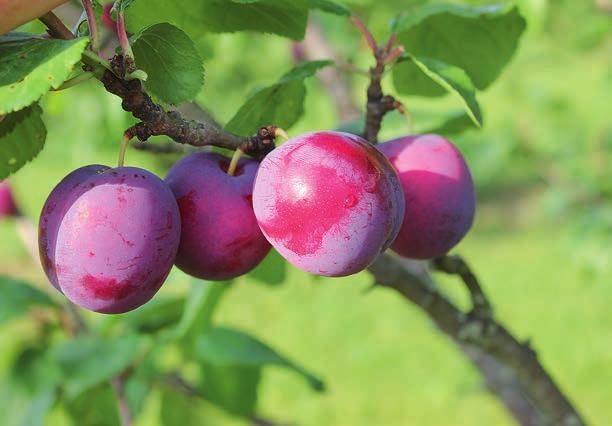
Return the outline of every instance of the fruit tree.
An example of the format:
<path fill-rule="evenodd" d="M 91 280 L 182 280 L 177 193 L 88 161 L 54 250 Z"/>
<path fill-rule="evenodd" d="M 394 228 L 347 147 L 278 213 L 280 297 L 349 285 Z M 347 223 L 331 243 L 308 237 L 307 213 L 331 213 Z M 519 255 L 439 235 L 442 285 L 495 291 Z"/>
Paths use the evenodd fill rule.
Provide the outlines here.
<path fill-rule="evenodd" d="M 367 11 L 327 0 L 118 0 L 112 3 L 83 0 L 54 9 L 62 1 L 20 2 L 0 1 L 0 152 L 0 195 L 0 216 L 18 218 L 24 244 L 38 246 L 40 264 L 48 281 L 45 289 L 3 277 L 0 297 L 11 302 L 0 317 L 30 316 L 40 327 L 27 355 L 32 359 L 30 401 L 23 424 L 43 424 L 57 407 L 76 424 L 136 424 L 155 390 L 163 393 L 161 424 L 220 424 L 197 416 L 188 404 L 171 415 L 164 415 L 166 400 L 203 401 L 235 417 L 259 424 L 273 424 L 257 410 L 257 391 L 264 365 L 280 365 L 303 375 L 314 390 L 324 391 L 323 381 L 247 333 L 215 324 L 212 317 L 226 291 L 242 276 L 288 265 L 318 277 L 341 277 L 367 273 L 377 291 L 391 291 L 417 307 L 463 352 L 513 417 L 522 424 L 580 425 L 584 420 L 541 363 L 528 342 L 518 340 L 497 318 L 488 297 L 467 262 L 453 251 L 471 229 L 477 208 L 473 176 L 463 155 L 447 136 L 446 128 L 482 127 L 484 119 L 477 96 L 496 80 L 517 50 L 526 23 L 515 5 L 413 5 L 399 12 L 384 34 L 363 21 Z M 46 124 L 56 113 L 44 97 L 52 91 L 56 100 L 72 87 L 94 83 L 101 99 L 109 93 L 121 100 L 112 107 L 127 120 L 123 134 L 116 135 L 117 164 L 83 164 L 55 184 L 41 209 L 36 237 L 12 196 L 9 176 L 24 168 L 46 167 L 34 159 L 45 146 Z M 205 82 L 206 46 L 222 33 L 263 33 L 292 41 L 291 49 L 268 51 L 254 42 L 244 48 L 255 67 L 282 53 L 294 64 L 274 84 L 258 88 L 234 107 L 237 112 L 221 126 L 215 119 L 215 99 L 208 99 L 206 111 L 197 100 Z M 439 125 L 384 141 L 381 132 L 399 122 L 420 120 L 411 110 L 410 97 L 438 98 L 448 94 L 444 101 L 456 108 L 453 115 L 439 117 Z M 314 127 L 304 134 L 291 130 L 303 113 L 308 81 L 318 79 L 338 122 L 335 128 Z M 350 59 L 313 20 L 310 38 L 300 44 L 313 11 L 324 21 L 351 22 L 355 50 L 369 52 L 368 69 Z M 435 285 L 434 272 L 448 273 L 464 284 L 472 306 L 463 310 Z M 183 157 L 174 162 L 159 160 L 163 174 L 130 164 L 136 148 L 158 159 Z M 251 75 L 247 69 L 223 76 L 207 71 L 206 78 L 228 86 Z M 194 277 L 189 294 L 175 291 L 170 276 Z M 347 74 L 360 80 L 358 95 L 347 82 Z M 87 129 L 93 135 L 106 125 L 100 120 Z M 310 345 L 317 345 L 316 336 L 304 334 Z M 364 109 L 353 101 L 354 95 L 363 97 Z"/>

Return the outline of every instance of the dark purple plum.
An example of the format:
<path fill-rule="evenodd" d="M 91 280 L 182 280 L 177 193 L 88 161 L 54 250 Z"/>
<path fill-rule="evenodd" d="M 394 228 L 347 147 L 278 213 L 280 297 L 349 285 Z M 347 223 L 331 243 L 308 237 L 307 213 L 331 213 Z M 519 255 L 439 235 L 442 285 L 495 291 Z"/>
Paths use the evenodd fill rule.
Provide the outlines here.
<path fill-rule="evenodd" d="M 361 271 L 389 246 L 398 233 L 404 215 L 404 198 L 399 180 L 391 165 L 381 153 L 363 139 L 353 135 L 337 132 L 316 132 L 302 135 L 286 142 L 267 156 L 262 162 L 256 177 L 253 198 L 255 215 L 264 234 L 275 248 L 291 263 L 304 270 L 318 275 L 333 276 L 345 276 Z"/>
<path fill-rule="evenodd" d="M 0 181 L 0 219 L 7 217 L 13 217 L 19 215 L 19 211 L 15 202 L 12 192 L 11 188 L 7 181 Z"/>
<path fill-rule="evenodd" d="M 258 226 L 252 207 L 252 195 L 254 179 L 259 165 L 255 160 L 241 159 L 232 177 L 227 172 L 230 161 L 227 157 L 214 153 L 203 152 L 190 155 L 177 162 L 170 170 L 166 181 L 174 193 L 181 213 L 182 233 L 176 264 L 183 271 L 195 277 L 211 280 L 227 280 L 247 273 L 259 264 L 268 253 L 271 248 Z"/>
<path fill-rule="evenodd" d="M 402 227 L 398 236 L 391 247 L 394 251 L 403 256 L 416 259 L 429 259 L 443 255 L 456 245 L 468 232 L 473 222 L 475 210 L 475 193 L 471 175 L 463 156 L 451 142 L 439 135 L 418 135 L 399 138 L 379 145 L 380 151 L 384 153 L 398 172 L 404 191 L 406 203 L 406 211 Z"/>
<path fill-rule="evenodd" d="M 112 169 L 98 164 L 77 169 L 61 181 L 51 193 L 44 205 L 39 224 L 39 246 L 43 267 L 52 284 L 74 303 L 87 309 L 103 313 L 121 313 L 137 308 L 151 299 L 164 282 L 172 267 L 178 247 L 180 235 L 180 218 L 178 208 L 171 191 L 161 179 L 145 170 L 132 167 L 121 167 Z"/>

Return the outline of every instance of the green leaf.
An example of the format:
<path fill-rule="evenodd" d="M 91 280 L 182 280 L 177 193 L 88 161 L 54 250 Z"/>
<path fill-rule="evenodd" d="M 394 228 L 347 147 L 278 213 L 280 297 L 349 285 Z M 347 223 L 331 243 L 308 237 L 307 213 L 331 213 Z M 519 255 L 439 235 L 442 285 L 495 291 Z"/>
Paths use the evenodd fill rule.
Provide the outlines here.
<path fill-rule="evenodd" d="M 287 261 L 275 250 L 271 250 L 264 260 L 253 270 L 246 276 L 246 280 L 252 280 L 271 285 L 280 285 L 284 283 L 287 275 Z"/>
<path fill-rule="evenodd" d="M 194 99 L 202 87 L 204 80 L 204 70 L 201 58 L 193 42 L 185 32 L 167 22 L 144 28 L 130 39 L 137 66 L 145 71 L 148 75 L 145 85 L 149 93 L 163 102 L 171 104 L 176 104 Z"/>
<path fill-rule="evenodd" d="M 120 420 L 117 408 L 117 397 L 109 383 L 102 383 L 101 384 L 89 389 L 81 394 L 76 398 L 65 401 L 63 405 L 66 412 L 73 421 L 73 425 L 116 426 L 120 424 Z"/>
<path fill-rule="evenodd" d="M 332 1 L 326 0 L 305 0 L 306 4 L 312 9 L 316 8 L 322 11 L 342 16 L 348 16 L 351 14 L 351 10 L 347 7 L 341 4 Z"/>
<path fill-rule="evenodd" d="M 37 155 L 43 148 L 46 137 L 46 128 L 41 118 L 42 111 L 38 104 L 34 104 L 24 109 L 5 116 L 0 123 L 0 180 L 5 178 L 18 170 Z"/>
<path fill-rule="evenodd" d="M 5 322 L 24 313 L 33 306 L 48 306 L 52 307 L 56 306 L 48 295 L 30 285 L 24 282 L 5 277 L 0 277 L 0 323 Z"/>
<path fill-rule="evenodd" d="M 125 11 L 128 7 L 130 7 L 134 0 L 115 0 L 112 9 L 113 12 Z"/>
<path fill-rule="evenodd" d="M 231 286 L 231 282 L 220 282 L 200 281 L 194 279 L 192 285 L 189 295 L 186 299 L 183 314 L 176 330 L 176 337 L 190 339 L 199 334 L 203 333 L 211 327 L 213 314 L 221 299 L 224 294 Z M 191 342 L 186 343 L 191 345 Z"/>
<path fill-rule="evenodd" d="M 406 49 L 417 57 L 422 56 L 436 59 L 463 69 L 470 77 L 478 89 L 485 89 L 495 80 L 513 56 L 526 24 L 517 7 L 505 5 L 493 5 L 476 7 L 461 5 L 435 5 L 426 5 L 415 13 L 405 15 L 396 22 L 395 30 L 398 34 L 398 40 Z M 411 72 L 409 64 L 403 63 L 394 67 L 393 72 L 394 82 L 398 91 L 405 94 L 428 93 L 428 97 L 442 94 L 432 88 L 428 91 L 413 82 L 414 72 Z"/>
<path fill-rule="evenodd" d="M 131 311 L 127 313 L 103 317 L 104 323 L 102 329 L 106 331 L 117 325 L 123 326 L 131 330 L 144 333 L 154 333 L 177 324 L 180 320 L 183 313 L 183 309 L 185 302 L 184 297 L 170 297 L 158 296 L 149 302 L 135 310 Z"/>
<path fill-rule="evenodd" d="M 130 377 L 127 381 L 125 387 L 125 392 L 128 405 L 133 416 L 136 417 L 143 411 L 146 400 L 149 395 L 151 390 L 151 386 L 148 382 L 137 377 Z"/>
<path fill-rule="evenodd" d="M 432 133 L 447 136 L 456 135 L 470 129 L 474 129 L 474 123 L 470 116 L 463 111 L 458 111 L 445 117 L 440 121 L 434 125 L 419 133 Z"/>
<path fill-rule="evenodd" d="M 208 364 L 218 366 L 244 366 L 259 367 L 267 365 L 275 365 L 288 368 L 302 375 L 309 383 L 312 388 L 321 392 L 324 388 L 323 382 L 312 374 L 281 355 L 265 344 L 238 330 L 222 327 L 215 327 L 207 333 L 202 335 L 196 340 L 195 351 L 196 357 L 201 361 Z"/>
<path fill-rule="evenodd" d="M 50 388 L 54 387 L 61 382 L 61 372 L 57 364 L 50 355 L 48 343 L 46 339 L 42 339 L 31 346 L 27 346 L 20 351 L 12 364 L 10 372 L 10 378 L 14 389 L 21 388 L 25 390 L 30 394 L 35 394 Z"/>
<path fill-rule="evenodd" d="M 91 336 L 82 336 L 65 342 L 52 349 L 53 357 L 59 365 L 64 377 L 63 384 L 67 397 L 72 398 L 118 374 L 131 364 L 136 358 L 140 356 L 147 339 L 142 336 L 132 334 L 105 340 Z"/>
<path fill-rule="evenodd" d="M 341 15 L 345 15 L 349 13 L 347 9 L 329 0 L 179 0 L 172 1 L 159 0 L 138 1 L 126 13 L 128 27 L 133 33 L 146 26 L 159 22 L 161 17 L 166 21 L 178 26 L 194 38 L 203 31 L 217 33 L 244 31 L 251 31 L 276 34 L 300 41 L 304 36 L 309 10 L 316 9 Z"/>
<path fill-rule="evenodd" d="M 261 367 L 248 366 L 242 365 L 216 365 L 208 363 L 202 363 L 203 378 L 201 387 L 204 398 L 234 415 L 245 417 L 251 417 L 255 414 L 258 396 L 258 389 L 261 379 Z"/>
<path fill-rule="evenodd" d="M 88 44 L 88 40 L 84 38 L 70 40 L 44 39 L 37 37 L 27 37 L 22 34 L 9 33 L 8 35 L 0 36 L 0 115 L 19 110 L 35 102 L 44 94 L 52 88 L 58 88 L 70 75 L 81 58 L 82 53 Z"/>
<path fill-rule="evenodd" d="M 479 128 L 482 124 L 482 116 L 480 108 L 476 98 L 476 91 L 468 75 L 460 68 L 430 58 L 409 56 L 409 60 L 414 63 L 420 71 L 445 90 L 459 98 L 468 115 Z"/>
<path fill-rule="evenodd" d="M 53 388 L 46 389 L 38 394 L 31 400 L 24 416 L 21 420 L 20 424 L 24 426 L 42 426 L 46 424 L 45 417 L 57 399 L 57 391 Z"/>
<path fill-rule="evenodd" d="M 216 407 L 199 396 L 189 396 L 177 391 L 174 388 L 162 387 L 161 403 L 160 424 L 163 426 L 215 426 L 222 425 L 226 426 L 235 425 L 242 425 Z"/>
<path fill-rule="evenodd" d="M 302 63 L 283 76 L 278 83 L 259 90 L 249 97 L 245 103 L 229 122 L 226 126 L 226 130 L 243 135 L 248 135 L 257 131 L 260 127 L 273 124 L 282 128 L 287 129 L 297 122 L 303 113 L 303 106 L 306 94 L 304 79 L 314 75 L 320 69 L 331 64 L 333 61 L 311 61 Z"/>

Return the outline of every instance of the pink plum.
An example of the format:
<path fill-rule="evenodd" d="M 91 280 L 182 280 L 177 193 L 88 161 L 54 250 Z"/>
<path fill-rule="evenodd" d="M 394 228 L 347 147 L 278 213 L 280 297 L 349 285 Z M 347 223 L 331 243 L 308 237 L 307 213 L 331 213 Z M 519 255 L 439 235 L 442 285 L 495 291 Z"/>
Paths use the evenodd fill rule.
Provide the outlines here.
<path fill-rule="evenodd" d="M 6 217 L 17 216 L 19 215 L 19 211 L 16 204 L 10 187 L 7 181 L 0 181 L 0 219 Z"/>
<path fill-rule="evenodd" d="M 463 156 L 451 142 L 439 135 L 418 135 L 399 138 L 379 145 L 380 151 L 384 153 L 398 172 L 404 191 L 406 203 L 406 211 L 402 227 L 398 236 L 392 245 L 392 249 L 402 256 L 417 259 L 428 259 L 443 255 L 456 245 L 468 232 L 473 222 L 475 210 L 475 193 L 471 175 Z"/>
<path fill-rule="evenodd" d="M 171 191 L 161 179 L 145 170 L 132 167 L 120 167 L 113 170 L 98 164 L 77 169 L 61 181 L 51 193 L 42 210 L 39 228 L 39 245 L 42 263 L 51 283 L 76 304 L 93 311 L 104 313 L 122 313 L 136 308 L 149 301 L 162 285 L 171 269 L 178 249 L 180 234 L 180 219 L 178 207 Z"/>
<path fill-rule="evenodd" d="M 360 137 L 340 132 L 316 132 L 302 135 L 288 141 L 268 155 L 262 162 L 256 177 L 253 197 L 255 214 L 262 230 L 273 246 L 291 263 L 304 270 L 318 275 L 333 276 L 345 276 L 361 271 L 389 246 L 399 231 L 404 212 L 404 200 L 400 182 L 390 163 L 372 146 Z"/>
<path fill-rule="evenodd" d="M 185 272 L 195 277 L 211 280 L 226 280 L 245 274 L 257 266 L 269 252 L 271 247 L 260 230 L 253 212 L 252 201 L 253 184 L 259 164 L 254 160 L 240 159 L 234 176 L 230 176 L 227 171 L 230 161 L 227 157 L 215 153 L 201 152 L 186 156 L 172 167 L 166 179 L 177 200 L 181 214 L 182 228 L 181 240 L 175 264 Z"/>

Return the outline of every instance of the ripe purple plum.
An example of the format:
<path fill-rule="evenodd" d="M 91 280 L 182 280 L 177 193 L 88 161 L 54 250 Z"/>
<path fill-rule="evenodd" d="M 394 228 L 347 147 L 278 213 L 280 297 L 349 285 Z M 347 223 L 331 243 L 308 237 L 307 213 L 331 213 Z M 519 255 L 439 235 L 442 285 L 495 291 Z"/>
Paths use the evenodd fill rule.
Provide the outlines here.
<path fill-rule="evenodd" d="M 42 210 L 39 226 L 39 246 L 42 265 L 51 283 L 72 302 L 87 309 L 102 313 L 122 313 L 137 308 L 151 299 L 161 286 L 172 268 L 178 247 L 180 235 L 180 219 L 178 207 L 170 189 L 160 178 L 145 170 L 132 167 L 121 167 L 113 169 L 99 165 L 90 165 L 73 171 L 60 182 L 50 194 Z"/>
<path fill-rule="evenodd" d="M 101 165 L 88 165 L 75 170 L 66 176 L 52 191 L 48 197 L 41 214 L 39 224 L 39 250 L 42 267 L 52 285 L 61 292 L 56 272 L 55 263 L 55 248 L 58 228 L 71 205 L 72 199 L 84 192 L 85 187 L 81 187 L 82 183 L 91 177 L 109 170 L 109 167 Z"/>
<path fill-rule="evenodd" d="M 182 226 L 181 240 L 175 264 L 183 271 L 195 277 L 211 280 L 226 280 L 245 274 L 257 266 L 269 252 L 271 247 L 259 228 L 253 211 L 252 202 L 253 183 L 259 165 L 255 160 L 243 159 L 239 161 L 234 175 L 230 176 L 227 172 L 230 161 L 227 157 L 215 153 L 201 152 L 186 156 L 172 167 L 166 179 L 176 198 L 180 210 Z"/>
<path fill-rule="evenodd" d="M 0 219 L 7 217 L 13 217 L 19 215 L 19 211 L 16 204 L 13 196 L 12 191 L 7 181 L 0 181 Z"/>
<path fill-rule="evenodd" d="M 404 201 L 403 192 L 397 175 L 390 164 L 383 155 L 367 142 L 359 137 L 345 133 L 321 131 L 307 134 L 291 139 L 269 154 L 261 163 L 255 182 L 253 197 L 255 214 L 262 230 L 273 246 L 291 263 L 305 271 L 324 276 L 345 276 L 361 271 L 392 243 L 399 231 L 404 213 Z"/>
<path fill-rule="evenodd" d="M 406 212 L 399 235 L 390 247 L 401 256 L 417 259 L 429 259 L 443 255 L 456 245 L 468 232 L 473 222 L 475 210 L 475 190 L 469 169 L 459 150 L 449 141 L 441 136 L 431 134 L 402 137 L 379 145 L 380 151 L 384 153 L 398 172 L 404 191 L 406 203 Z"/>

